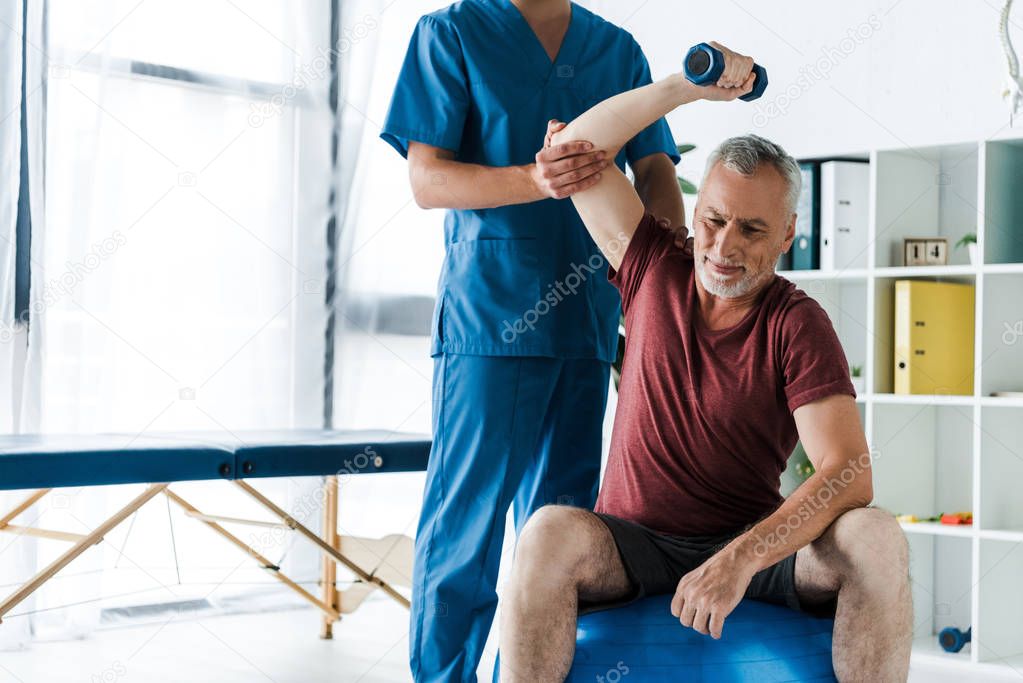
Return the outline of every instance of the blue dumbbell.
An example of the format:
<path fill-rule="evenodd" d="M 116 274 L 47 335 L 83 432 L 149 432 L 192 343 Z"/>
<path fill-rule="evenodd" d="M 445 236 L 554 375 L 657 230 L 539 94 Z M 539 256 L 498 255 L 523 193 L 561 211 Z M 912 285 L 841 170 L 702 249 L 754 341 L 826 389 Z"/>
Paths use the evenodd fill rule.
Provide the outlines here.
<path fill-rule="evenodd" d="M 721 51 L 706 43 L 701 43 L 691 47 L 685 58 L 684 67 L 685 76 L 688 80 L 697 85 L 709 85 L 717 82 L 724 70 L 724 56 Z M 739 98 L 744 101 L 751 101 L 761 97 L 768 84 L 767 71 L 761 66 L 754 63 L 753 70 L 756 76 L 752 91 Z"/>
<path fill-rule="evenodd" d="M 960 651 L 967 643 L 971 642 L 972 634 L 972 627 L 967 629 L 965 632 L 953 627 L 947 627 L 941 631 L 938 637 L 939 643 L 945 651 L 955 653 Z"/>

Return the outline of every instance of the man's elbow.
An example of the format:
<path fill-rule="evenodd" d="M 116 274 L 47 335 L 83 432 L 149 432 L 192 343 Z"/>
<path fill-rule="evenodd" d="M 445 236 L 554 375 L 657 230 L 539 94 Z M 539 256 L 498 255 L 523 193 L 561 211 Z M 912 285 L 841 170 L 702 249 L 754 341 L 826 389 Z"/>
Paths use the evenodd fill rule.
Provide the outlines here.
<path fill-rule="evenodd" d="M 868 507 L 873 501 L 874 494 L 871 475 L 869 471 L 857 475 L 853 485 L 849 487 L 846 503 L 850 509 Z"/>
<path fill-rule="evenodd" d="M 848 464 L 842 466 L 836 465 L 822 467 L 819 472 L 822 478 L 822 486 L 829 491 L 830 495 L 842 508 L 851 509 L 869 506 L 873 501 L 872 472 L 868 469 L 860 471 Z"/>
<path fill-rule="evenodd" d="M 870 476 L 866 476 L 858 491 L 858 495 L 855 499 L 858 507 L 867 507 L 873 502 L 874 494 L 872 483 L 872 479 Z"/>

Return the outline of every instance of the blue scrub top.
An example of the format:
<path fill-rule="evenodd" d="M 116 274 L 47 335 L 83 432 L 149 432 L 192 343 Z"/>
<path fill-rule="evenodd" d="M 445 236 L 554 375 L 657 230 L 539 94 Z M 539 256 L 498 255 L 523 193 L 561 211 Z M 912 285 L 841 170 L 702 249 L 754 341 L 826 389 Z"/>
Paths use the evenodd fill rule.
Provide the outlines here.
<path fill-rule="evenodd" d="M 640 47 L 629 33 L 572 2 L 570 24 L 554 63 L 511 0 L 463 0 L 418 20 L 380 136 L 405 157 L 411 140 L 454 151 L 456 161 L 499 167 L 532 163 L 543 142 L 549 118 L 570 121 L 605 98 L 652 82 L 649 67 Z M 439 280 L 431 353 L 599 359 L 608 362 L 615 360 L 620 301 L 617 291 L 607 282 L 607 264 L 587 232 L 570 199 L 551 200 L 479 210 L 449 210 L 445 222 L 446 254 Z M 659 151 L 668 154 L 676 164 L 679 160 L 668 124 L 662 118 L 632 139 L 615 159 L 620 168 Z"/>

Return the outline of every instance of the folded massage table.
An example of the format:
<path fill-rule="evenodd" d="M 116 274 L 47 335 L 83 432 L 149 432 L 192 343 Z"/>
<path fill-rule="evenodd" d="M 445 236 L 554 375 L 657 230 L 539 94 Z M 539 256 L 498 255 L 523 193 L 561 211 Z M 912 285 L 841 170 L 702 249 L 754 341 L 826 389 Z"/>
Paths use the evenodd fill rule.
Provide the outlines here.
<path fill-rule="evenodd" d="M 0 532 L 65 541 L 72 546 L 0 604 L 0 619 L 57 573 L 152 499 L 161 494 L 254 559 L 261 567 L 323 612 L 321 637 L 332 638 L 332 626 L 342 614 L 353 611 L 369 593 L 378 588 L 407 608 L 410 603 L 393 585 L 410 586 L 413 542 L 406 536 L 391 535 L 379 540 L 339 536 L 337 476 L 418 471 L 425 471 L 431 443 L 426 436 L 398 432 L 322 430 L 267 430 L 263 431 L 121 434 L 67 435 L 0 435 L 0 490 L 35 489 L 10 511 L 0 510 Z M 54 488 L 148 483 L 144 491 L 86 535 L 12 524 Z M 278 567 L 224 527 L 222 523 L 285 527 L 313 542 L 323 554 L 322 597 L 316 597 L 282 573 Z M 241 489 L 271 513 L 279 522 L 250 520 L 202 513 L 169 488 L 174 482 L 221 479 Z M 311 531 L 245 480 L 295 476 L 325 476 L 322 504 L 323 536 Z M 339 594 L 336 587 L 336 563 L 349 569 L 358 577 L 351 588 Z"/>

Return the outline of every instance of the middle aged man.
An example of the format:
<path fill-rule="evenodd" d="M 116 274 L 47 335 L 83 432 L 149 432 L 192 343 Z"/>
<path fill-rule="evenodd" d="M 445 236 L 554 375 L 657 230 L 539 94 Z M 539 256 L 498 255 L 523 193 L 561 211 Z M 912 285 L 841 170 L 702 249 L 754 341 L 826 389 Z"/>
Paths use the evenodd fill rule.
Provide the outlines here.
<path fill-rule="evenodd" d="M 497 604 L 496 585 L 507 511 L 513 503 L 517 528 L 540 506 L 557 501 L 591 509 L 596 499 L 609 368 L 616 355 L 620 297 L 605 278 L 606 264 L 569 201 L 554 201 L 590 185 L 601 159 L 576 144 L 563 151 L 542 150 L 545 124 L 552 118 L 571 119 L 608 96 L 651 82 L 643 52 L 628 33 L 567 0 L 465 0 L 421 18 L 415 29 L 381 136 L 408 159 L 413 192 L 420 207 L 448 209 L 444 234 L 446 248 L 433 324 L 434 388 L 432 449 L 416 542 L 409 642 L 411 670 L 416 681 L 473 681 Z M 680 227 L 684 212 L 673 165 L 679 160 L 667 125 L 662 119 L 636 131 L 612 159 L 623 170 L 627 161 L 634 171 L 637 191 L 652 212 Z"/>
<path fill-rule="evenodd" d="M 872 499 L 871 464 L 844 353 L 829 319 L 818 303 L 773 271 L 779 255 L 792 245 L 801 177 L 797 163 L 780 146 L 752 134 L 726 140 L 711 155 L 695 208 L 693 253 L 686 253 L 655 223 L 620 170 L 608 165 L 595 185 L 571 196 L 581 218 L 612 266 L 609 278 L 621 292 L 628 336 L 609 463 L 595 512 L 554 505 L 534 513 L 521 535 L 501 614 L 501 683 L 563 681 L 572 664 L 578 612 L 617 606 L 654 593 L 674 594 L 669 607 L 684 627 L 720 638 L 730 613 L 744 596 L 835 616 L 833 662 L 839 680 L 887 683 L 906 680 L 913 628 L 906 541 L 891 513 L 866 507 Z M 726 70 L 716 86 L 695 87 L 679 74 L 608 99 L 549 136 L 552 147 L 584 139 L 613 155 L 638 127 L 697 99 L 731 100 L 751 90 L 753 61 L 719 46 L 725 56 Z M 798 436 L 817 471 L 786 500 L 779 493 L 779 479 Z"/>

